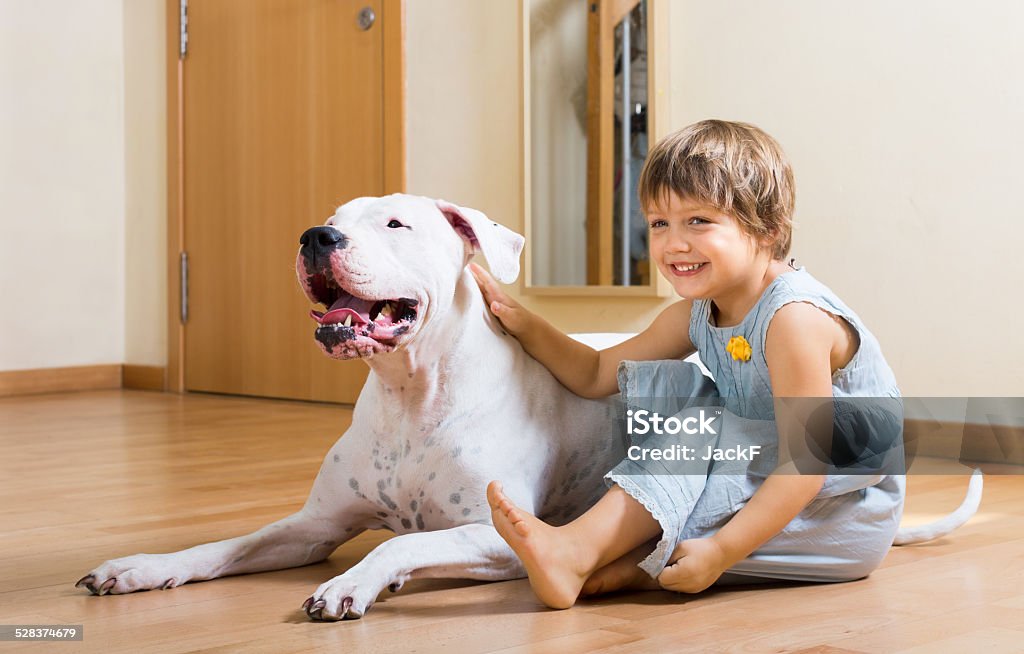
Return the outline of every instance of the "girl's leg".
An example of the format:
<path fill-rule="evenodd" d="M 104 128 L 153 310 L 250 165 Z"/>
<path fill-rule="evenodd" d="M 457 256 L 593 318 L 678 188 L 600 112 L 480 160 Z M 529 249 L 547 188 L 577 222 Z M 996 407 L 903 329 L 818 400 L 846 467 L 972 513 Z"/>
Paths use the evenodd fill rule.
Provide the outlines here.
<path fill-rule="evenodd" d="M 533 590 L 541 601 L 551 608 L 567 608 L 573 605 L 588 578 L 601 568 L 613 562 L 661 533 L 661 526 L 644 507 L 618 486 L 613 486 L 592 508 L 575 520 L 561 527 L 555 527 L 516 507 L 502 492 L 500 483 L 492 481 L 486 489 L 495 528 L 523 561 Z"/>

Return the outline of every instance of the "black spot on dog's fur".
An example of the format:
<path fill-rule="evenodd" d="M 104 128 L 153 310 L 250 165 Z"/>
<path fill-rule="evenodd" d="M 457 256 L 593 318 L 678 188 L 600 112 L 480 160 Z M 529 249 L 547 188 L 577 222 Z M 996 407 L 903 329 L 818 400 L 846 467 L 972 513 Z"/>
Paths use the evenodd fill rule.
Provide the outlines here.
<path fill-rule="evenodd" d="M 386 494 L 382 491 L 379 491 L 378 495 L 383 503 L 392 511 L 397 510 L 397 504 Z"/>

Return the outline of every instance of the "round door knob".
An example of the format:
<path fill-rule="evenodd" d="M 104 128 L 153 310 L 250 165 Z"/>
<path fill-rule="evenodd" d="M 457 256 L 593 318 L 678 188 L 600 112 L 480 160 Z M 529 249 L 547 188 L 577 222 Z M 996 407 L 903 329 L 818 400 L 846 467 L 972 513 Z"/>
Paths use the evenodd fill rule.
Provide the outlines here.
<path fill-rule="evenodd" d="M 361 29 L 365 31 L 369 29 L 374 24 L 376 16 L 374 11 L 369 7 L 364 7 L 360 12 L 358 18 L 358 24 Z"/>

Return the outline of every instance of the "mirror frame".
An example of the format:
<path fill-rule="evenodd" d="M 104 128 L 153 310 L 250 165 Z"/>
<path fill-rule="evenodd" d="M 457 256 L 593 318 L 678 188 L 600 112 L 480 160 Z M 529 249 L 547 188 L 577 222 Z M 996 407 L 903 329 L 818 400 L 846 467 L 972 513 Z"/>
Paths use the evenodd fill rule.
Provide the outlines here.
<path fill-rule="evenodd" d="M 532 280 L 533 273 L 532 250 L 532 216 L 531 119 L 530 115 L 531 89 L 530 0 L 519 0 L 518 18 L 520 113 L 520 160 L 522 216 L 526 244 L 524 268 L 519 288 L 523 295 L 591 297 L 595 296 L 668 298 L 675 293 L 668 281 L 662 278 L 653 262 L 649 262 L 651 282 L 645 285 L 622 286 L 610 285 L 535 285 Z M 669 94 L 670 86 L 668 36 L 670 0 L 648 0 L 648 125 L 649 143 L 653 145 L 668 133 L 670 110 Z M 614 3 L 614 0 L 600 0 L 605 3 Z"/>

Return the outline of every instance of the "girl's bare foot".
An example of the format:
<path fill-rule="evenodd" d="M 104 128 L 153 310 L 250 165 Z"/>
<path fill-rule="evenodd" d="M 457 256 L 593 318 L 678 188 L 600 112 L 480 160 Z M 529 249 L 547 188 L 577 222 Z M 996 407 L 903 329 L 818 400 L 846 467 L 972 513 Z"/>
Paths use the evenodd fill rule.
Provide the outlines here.
<path fill-rule="evenodd" d="M 657 542 L 656 538 L 640 546 L 623 556 L 593 573 L 586 581 L 581 591 L 581 595 L 593 595 L 613 592 L 620 590 L 654 590 L 661 589 L 658 581 L 639 568 L 638 564 L 652 552 Z"/>
<path fill-rule="evenodd" d="M 518 555 L 526 569 L 531 586 L 538 598 L 546 605 L 552 608 L 569 608 L 575 603 L 586 580 L 592 570 L 587 569 L 582 555 L 584 548 L 571 531 L 564 528 L 551 526 L 532 515 L 516 507 L 502 492 L 500 482 L 492 481 L 487 488 L 488 501 L 491 507 L 493 524 L 499 533 Z"/>

